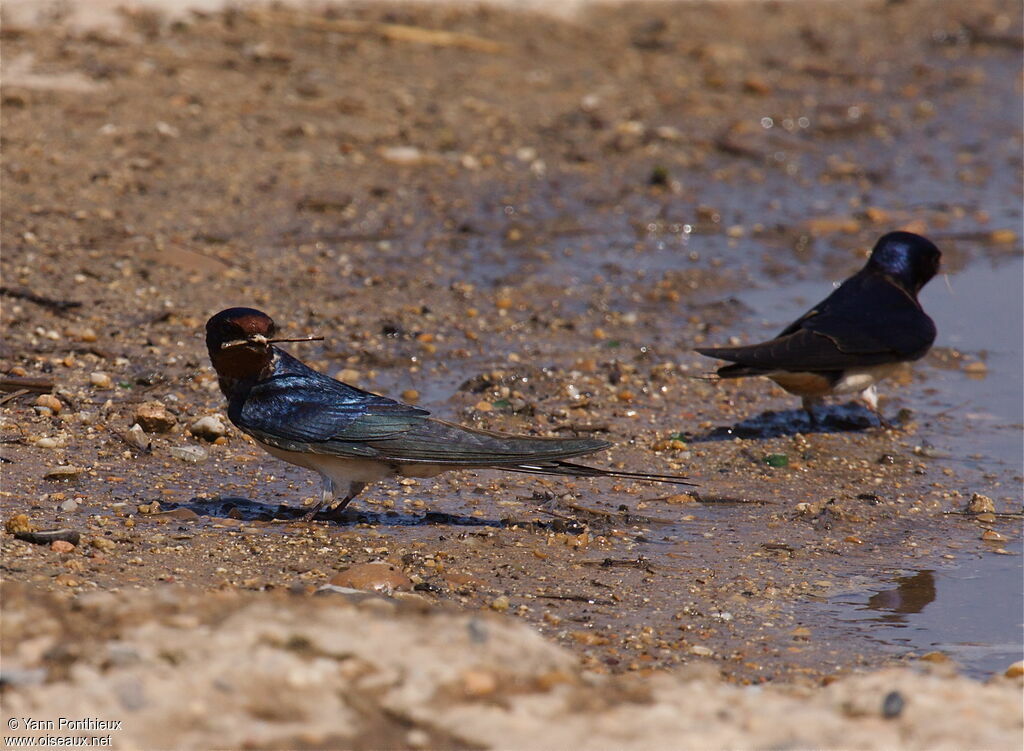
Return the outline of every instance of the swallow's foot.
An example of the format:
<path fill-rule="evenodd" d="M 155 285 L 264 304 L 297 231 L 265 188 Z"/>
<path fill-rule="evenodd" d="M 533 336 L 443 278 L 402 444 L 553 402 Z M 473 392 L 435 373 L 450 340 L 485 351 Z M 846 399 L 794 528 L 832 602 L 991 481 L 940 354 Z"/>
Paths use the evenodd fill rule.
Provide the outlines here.
<path fill-rule="evenodd" d="M 316 516 L 317 520 L 332 521 L 330 522 L 340 523 L 348 520 L 345 512 L 347 505 L 346 503 L 340 503 L 337 507 L 320 511 Z"/>
<path fill-rule="evenodd" d="M 314 506 L 308 511 L 302 515 L 301 520 L 307 522 L 314 520 L 321 511 L 324 504 L 319 503 Z"/>

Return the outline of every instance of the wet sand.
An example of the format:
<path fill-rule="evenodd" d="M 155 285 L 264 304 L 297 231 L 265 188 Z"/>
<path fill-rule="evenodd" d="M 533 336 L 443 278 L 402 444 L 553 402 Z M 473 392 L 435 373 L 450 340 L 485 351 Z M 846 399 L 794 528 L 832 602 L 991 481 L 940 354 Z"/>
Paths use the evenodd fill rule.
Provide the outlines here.
<path fill-rule="evenodd" d="M 904 642 L 849 620 L 852 609 L 924 571 L 938 578 L 1020 557 L 1019 343 L 1011 316 L 977 340 L 949 324 L 929 356 L 883 387 L 883 409 L 898 425 L 885 430 L 859 405 L 834 405 L 823 428 L 811 429 L 792 398 L 765 381 L 712 384 L 692 377 L 713 366 L 693 346 L 770 335 L 860 266 L 878 235 L 906 227 L 936 240 L 953 285 L 981 269 L 1020 277 L 1020 3 L 680 4 L 592 8 L 569 20 L 492 9 L 378 6 L 317 17 L 288 11 L 199 14 L 171 23 L 141 12 L 120 32 L 4 25 L 3 372 L 51 382 L 56 404 L 27 392 L 5 402 L 2 429 L 4 520 L 81 533 L 70 553 L 3 536 L 4 580 L 26 586 L 25 599 L 57 597 L 56 623 L 85 595 L 111 590 L 110 615 L 147 589 L 216 612 L 215 593 L 306 598 L 345 568 L 388 561 L 427 605 L 522 620 L 592 673 L 658 675 L 702 665 L 731 683 L 815 686 L 867 669 L 952 663 L 976 678 L 1003 672 L 1020 643 L 1019 592 L 995 586 L 976 622 L 1001 621 L 999 661 L 984 663 L 942 636 Z M 700 486 L 695 496 L 641 483 L 518 477 L 477 471 L 371 487 L 352 506 L 348 524 L 298 520 L 319 492 L 316 477 L 265 456 L 233 427 L 214 443 L 192 436 L 189 425 L 224 410 L 200 335 L 207 316 L 236 303 L 266 309 L 288 335 L 324 334 L 326 341 L 289 349 L 325 372 L 473 426 L 543 435 L 595 435 L 617 444 L 593 463 L 639 471 L 688 473 Z M 29 631 L 5 628 L 4 661 L 59 683 L 81 654 L 31 648 Z M 396 39 L 374 22 L 459 32 L 463 37 Z M 144 405 L 159 400 L 168 418 L 141 437 L 129 433 Z M 937 611 L 935 585 L 916 587 L 901 617 Z M 924 295 L 926 309 L 957 311 L 937 278 Z M 987 513 L 962 513 L 977 493 L 992 500 Z M 4 607 L 4 619 L 26 617 L 19 604 Z"/>

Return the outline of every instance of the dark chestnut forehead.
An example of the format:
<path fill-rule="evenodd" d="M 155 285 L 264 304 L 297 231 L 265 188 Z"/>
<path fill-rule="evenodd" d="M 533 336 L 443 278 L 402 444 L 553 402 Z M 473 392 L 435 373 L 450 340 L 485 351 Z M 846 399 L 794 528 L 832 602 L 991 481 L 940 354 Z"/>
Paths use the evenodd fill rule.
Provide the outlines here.
<path fill-rule="evenodd" d="M 274 327 L 274 323 L 270 318 L 262 314 L 250 314 L 231 319 L 232 323 L 240 328 L 247 334 L 268 334 Z"/>
<path fill-rule="evenodd" d="M 207 324 L 207 333 L 229 334 L 233 336 L 257 334 L 268 335 L 274 333 L 275 325 L 272 319 L 261 311 L 249 308 L 231 308 L 220 312 L 211 318 Z"/>

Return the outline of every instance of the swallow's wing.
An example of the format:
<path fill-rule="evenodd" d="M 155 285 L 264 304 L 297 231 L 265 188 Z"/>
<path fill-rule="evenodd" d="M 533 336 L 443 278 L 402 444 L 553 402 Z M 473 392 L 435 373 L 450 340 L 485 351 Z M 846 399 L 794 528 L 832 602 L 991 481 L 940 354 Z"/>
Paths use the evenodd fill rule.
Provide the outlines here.
<path fill-rule="evenodd" d="M 428 411 L 349 386 L 313 370 L 280 351 L 274 374 L 254 385 L 241 401 L 229 404 L 229 417 L 241 429 L 264 443 L 282 449 L 348 457 L 364 457 L 392 463 L 416 463 L 461 466 L 513 466 L 534 462 L 549 462 L 594 452 L 610 446 L 605 441 L 590 439 L 537 438 L 506 435 L 468 428 L 429 418 Z"/>
<path fill-rule="evenodd" d="M 427 411 L 351 387 L 318 374 L 319 378 L 313 378 L 305 374 L 286 373 L 273 376 L 255 385 L 241 403 L 229 405 L 229 416 L 238 427 L 265 443 L 287 450 L 309 450 L 309 446 L 330 443 L 339 443 L 339 453 L 357 456 L 375 456 L 376 452 L 360 444 L 397 435 L 409 430 L 427 419 Z"/>
<path fill-rule="evenodd" d="M 374 442 L 373 446 L 385 460 L 400 463 L 419 463 L 484 467 L 513 467 L 530 463 L 546 463 L 579 456 L 608 448 L 611 444 L 603 440 L 587 438 L 561 438 L 518 436 L 468 428 L 436 419 L 430 419 L 404 433 Z"/>
<path fill-rule="evenodd" d="M 803 371 L 839 370 L 917 359 L 926 353 L 936 337 L 935 326 L 914 298 L 885 277 L 875 273 L 861 272 L 848 280 L 831 295 L 781 332 L 777 338 L 767 342 L 742 347 L 697 349 L 699 353 L 735 362 L 739 367 L 729 366 L 723 376 L 749 375 L 776 370 Z"/>
<path fill-rule="evenodd" d="M 312 369 L 281 350 L 275 350 L 275 368 L 272 375 L 254 384 L 244 397 L 229 403 L 228 416 L 239 428 L 265 443 L 285 450 L 308 451 L 310 446 L 337 442 L 341 453 L 353 456 L 375 456 L 376 452 L 361 444 L 400 434 L 426 421 L 429 415 L 428 411 L 344 384 Z"/>

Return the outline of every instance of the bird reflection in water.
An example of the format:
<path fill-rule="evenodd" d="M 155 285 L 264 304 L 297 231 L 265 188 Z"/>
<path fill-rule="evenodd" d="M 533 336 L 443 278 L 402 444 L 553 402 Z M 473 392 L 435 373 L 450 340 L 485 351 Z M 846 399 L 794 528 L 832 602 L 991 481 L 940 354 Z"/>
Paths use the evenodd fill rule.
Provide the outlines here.
<path fill-rule="evenodd" d="M 933 572 L 929 570 L 922 570 L 911 576 L 901 577 L 894 580 L 895 588 L 878 592 L 869 598 L 866 608 L 872 610 L 879 611 L 883 614 L 876 620 L 891 623 L 903 623 L 907 614 L 919 613 L 936 598 L 936 588 Z"/>

